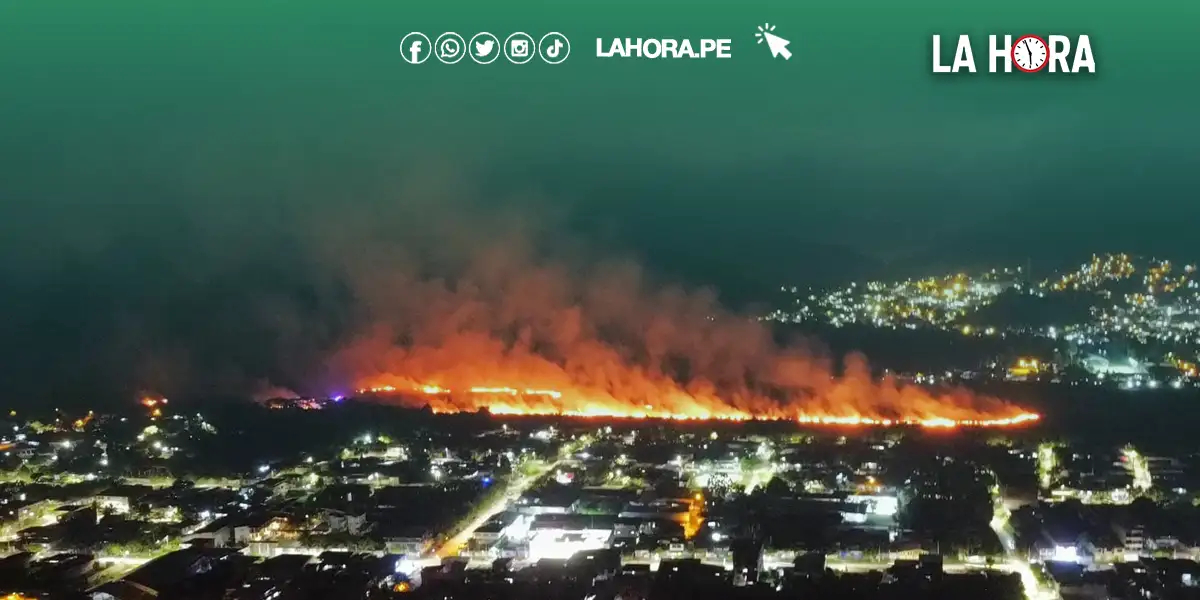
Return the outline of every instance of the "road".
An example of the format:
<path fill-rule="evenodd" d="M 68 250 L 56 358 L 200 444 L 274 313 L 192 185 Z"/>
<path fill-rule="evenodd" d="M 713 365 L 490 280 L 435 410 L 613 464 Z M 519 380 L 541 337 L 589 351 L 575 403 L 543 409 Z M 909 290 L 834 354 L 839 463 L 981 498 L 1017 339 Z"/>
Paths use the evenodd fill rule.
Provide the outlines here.
<path fill-rule="evenodd" d="M 438 557 L 458 556 L 467 544 L 477 529 L 505 510 L 533 485 L 573 456 L 587 446 L 588 442 L 583 438 L 564 446 L 555 461 L 546 463 L 529 473 L 523 474 L 510 481 L 504 493 L 489 504 L 479 509 L 479 515 L 458 532 L 450 536 L 435 552 Z"/>
<path fill-rule="evenodd" d="M 1145 492 L 1150 490 L 1153 484 L 1148 462 L 1144 456 L 1131 446 L 1128 446 L 1122 450 L 1126 469 L 1130 471 L 1133 480 L 1132 487 L 1139 492 Z"/>
<path fill-rule="evenodd" d="M 893 562 L 859 561 L 827 560 L 827 567 L 835 571 L 854 573 L 864 573 L 874 571 L 885 571 L 892 566 Z M 946 563 L 941 567 L 944 573 L 958 573 L 977 572 L 987 569 L 987 565 L 981 564 L 959 563 Z M 992 568 L 999 570 L 1008 570 L 1006 565 L 1000 564 Z"/>
<path fill-rule="evenodd" d="M 1021 579 L 1027 600 L 1061 600 L 1060 594 L 1041 585 L 1028 560 L 1017 553 L 1014 533 L 1009 519 L 1010 514 L 1004 503 L 1001 495 L 999 481 L 992 472 L 993 477 L 997 483 L 991 490 L 994 506 L 994 517 L 989 524 L 997 536 L 1006 553 L 1006 568 L 1018 574 Z"/>
<path fill-rule="evenodd" d="M 744 492 L 747 496 L 759 487 L 764 487 L 775 477 L 775 466 L 772 464 L 767 464 L 747 471 L 744 476 Z"/>
<path fill-rule="evenodd" d="M 1047 491 L 1050 489 L 1058 466 L 1057 458 L 1054 445 L 1049 443 L 1043 443 L 1038 446 L 1037 453 L 1037 467 L 1039 483 L 1042 490 Z"/>
<path fill-rule="evenodd" d="M 827 567 L 835 571 L 850 573 L 865 573 L 875 571 L 885 571 L 893 565 L 892 560 L 849 560 L 827 557 Z M 943 571 L 947 573 L 964 573 L 981 571 L 990 568 L 982 564 L 960 563 L 951 562 L 943 564 Z M 622 557 L 622 564 L 648 564 L 652 571 L 656 571 L 662 558 L 637 558 L 627 555 Z M 494 559 L 490 556 L 475 556 L 468 563 L 468 569 L 483 569 L 490 568 Z M 795 564 L 791 560 L 773 559 L 764 555 L 764 568 L 768 570 L 791 567 Z M 731 560 L 708 557 L 700 557 L 701 563 L 731 569 L 733 565 Z M 1006 564 L 997 564 L 991 568 L 1011 572 L 1010 566 Z M 519 561 L 512 564 L 514 568 L 520 569 L 533 563 Z"/>

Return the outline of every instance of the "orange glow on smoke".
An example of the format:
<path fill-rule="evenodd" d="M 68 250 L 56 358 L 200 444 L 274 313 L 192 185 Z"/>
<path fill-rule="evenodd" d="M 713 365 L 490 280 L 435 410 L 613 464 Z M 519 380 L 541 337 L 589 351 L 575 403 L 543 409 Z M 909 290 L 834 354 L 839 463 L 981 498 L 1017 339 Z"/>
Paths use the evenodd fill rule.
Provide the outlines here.
<path fill-rule="evenodd" d="M 478 386 L 469 387 L 460 392 L 436 385 L 421 384 L 404 387 L 392 385 L 369 386 L 358 390 L 360 394 L 406 397 L 420 397 L 436 413 L 446 414 L 484 410 L 494 415 L 565 416 L 587 418 L 625 418 L 640 419 L 749 421 L 754 420 L 794 420 L 800 424 L 857 427 L 919 426 L 924 428 L 949 429 L 964 427 L 1012 427 L 1030 424 L 1039 420 L 1040 415 L 1009 407 L 1007 411 L 992 414 L 947 406 L 947 411 L 960 416 L 951 417 L 922 414 L 884 416 L 821 414 L 790 411 L 782 407 L 759 415 L 725 406 L 705 407 L 694 397 L 682 402 L 677 399 L 667 406 L 638 405 L 609 398 L 588 398 L 580 394 L 548 389 Z"/>
<path fill-rule="evenodd" d="M 363 270 L 354 272 L 363 306 L 362 320 L 371 324 L 343 344 L 326 363 L 332 379 L 352 382 L 360 391 L 393 403 L 445 413 L 488 411 L 496 415 L 555 415 L 604 418 L 700 420 L 788 420 L 804 424 L 842 426 L 1002 427 L 1029 424 L 1039 416 L 1008 402 L 962 389 L 929 388 L 874 374 L 863 356 L 854 353 L 838 361 L 804 339 L 778 339 L 780 332 L 759 321 L 723 310 L 712 293 L 657 286 L 634 265 L 606 263 L 594 266 L 548 262 L 524 239 L 508 239 L 489 230 L 485 236 L 466 238 L 482 246 L 445 257 L 454 267 L 454 274 L 430 279 L 426 265 L 403 253 L 392 262 L 386 254 L 372 253 Z M 439 241 L 439 248 L 461 239 L 454 235 Z"/>

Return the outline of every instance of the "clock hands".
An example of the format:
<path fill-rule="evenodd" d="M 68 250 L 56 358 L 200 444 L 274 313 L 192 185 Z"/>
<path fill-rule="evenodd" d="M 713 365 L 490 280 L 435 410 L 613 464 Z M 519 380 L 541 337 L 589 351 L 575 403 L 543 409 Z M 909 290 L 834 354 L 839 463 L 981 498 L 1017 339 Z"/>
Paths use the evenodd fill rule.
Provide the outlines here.
<path fill-rule="evenodd" d="M 1030 48 L 1028 39 L 1026 39 L 1024 43 L 1024 44 L 1026 48 L 1029 53 L 1029 57 L 1030 67 L 1032 67 L 1033 62 L 1032 53 L 1032 49 Z"/>

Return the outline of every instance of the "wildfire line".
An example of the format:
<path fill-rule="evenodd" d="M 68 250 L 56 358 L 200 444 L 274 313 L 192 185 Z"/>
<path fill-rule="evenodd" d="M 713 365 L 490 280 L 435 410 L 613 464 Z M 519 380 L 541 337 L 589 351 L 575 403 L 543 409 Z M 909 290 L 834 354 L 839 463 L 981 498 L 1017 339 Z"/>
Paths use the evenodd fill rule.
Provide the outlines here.
<path fill-rule="evenodd" d="M 488 403 L 480 402 L 479 407 L 496 416 L 558 416 L 582 418 L 649 419 L 687 421 L 794 421 L 803 425 L 858 427 L 919 427 L 933 429 L 1018 427 L 1032 424 L 1040 420 L 1040 414 L 1023 412 L 1004 417 L 957 419 L 941 417 L 874 417 L 855 415 L 830 415 L 794 414 L 756 415 L 741 411 L 716 412 L 700 409 L 687 413 L 654 410 L 652 406 L 631 410 L 602 403 L 583 403 L 582 409 L 567 409 L 544 405 L 545 399 L 560 400 L 564 394 L 558 390 L 508 387 L 504 386 L 474 386 L 458 392 L 436 385 L 419 385 L 407 390 L 387 385 L 359 389 L 358 393 L 364 395 L 398 395 L 409 394 L 429 396 L 467 396 L 488 398 Z M 435 413 L 452 414 L 472 411 L 445 403 L 430 407 Z M 523 406 L 517 402 L 505 401 L 504 398 L 528 398 L 539 406 Z"/>

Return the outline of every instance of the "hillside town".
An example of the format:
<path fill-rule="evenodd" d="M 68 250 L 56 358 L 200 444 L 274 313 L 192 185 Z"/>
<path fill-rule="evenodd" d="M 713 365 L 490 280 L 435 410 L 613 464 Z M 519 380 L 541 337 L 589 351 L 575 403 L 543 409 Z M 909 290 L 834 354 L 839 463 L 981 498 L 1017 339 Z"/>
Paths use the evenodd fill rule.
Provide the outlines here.
<path fill-rule="evenodd" d="M 924 369 L 901 375 L 919 380 L 988 379 L 1019 382 L 1032 381 L 1111 387 L 1131 391 L 1143 389 L 1193 389 L 1200 386 L 1200 287 L 1195 264 L 1178 264 L 1168 260 L 1132 257 L 1126 254 L 1096 255 L 1076 268 L 1038 280 L 1019 267 L 892 282 L 873 281 L 825 291 L 783 287 L 791 305 L 772 311 L 764 319 L 777 322 L 819 324 L 835 328 L 857 327 L 890 330 L 941 331 L 996 350 L 982 352 L 975 361 L 946 368 L 931 363 Z"/>

